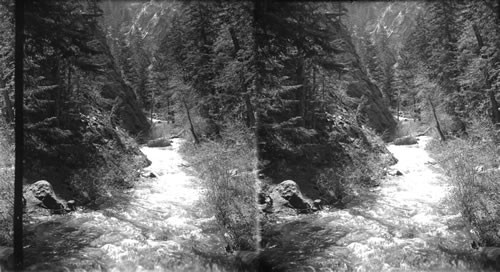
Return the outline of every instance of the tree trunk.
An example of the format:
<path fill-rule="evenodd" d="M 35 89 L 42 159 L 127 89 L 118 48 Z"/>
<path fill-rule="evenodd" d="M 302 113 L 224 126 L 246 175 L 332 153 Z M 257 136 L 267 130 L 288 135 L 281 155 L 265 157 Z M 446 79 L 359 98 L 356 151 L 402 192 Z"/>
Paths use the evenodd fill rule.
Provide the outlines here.
<path fill-rule="evenodd" d="M 14 73 L 15 91 L 15 166 L 14 189 L 14 198 L 13 239 L 14 251 L 13 255 L 14 259 L 14 267 L 17 272 L 23 270 L 23 262 L 24 258 L 23 249 L 23 183 L 24 136 L 23 107 L 24 103 L 23 70 L 24 25 L 24 20 L 22 20 L 24 13 L 24 9 L 19 5 L 22 1 L 16 1 L 15 10 L 15 48 L 14 55 L 16 64 Z"/>
<path fill-rule="evenodd" d="M 498 108 L 498 102 L 496 99 L 496 93 L 494 89 L 492 89 L 491 82 L 487 72 L 486 68 L 483 69 L 483 73 L 485 80 L 485 87 L 488 91 L 488 96 L 490 101 L 491 109 L 491 115 L 492 123 L 496 125 L 496 124 L 500 123 L 500 112 Z"/>
<path fill-rule="evenodd" d="M 325 98 L 326 100 L 325 95 L 325 78 L 323 75 L 322 82 L 322 109 L 324 112 L 325 108 Z"/>
<path fill-rule="evenodd" d="M 363 108 L 365 108 L 366 104 L 367 102 L 368 104 L 368 99 L 366 95 L 362 95 L 362 96 L 360 99 L 360 101 L 356 110 L 355 117 L 357 124 L 360 128 L 362 126 L 364 122 L 362 114 Z"/>
<path fill-rule="evenodd" d="M 429 103 L 431 107 L 436 124 L 436 128 L 439 134 L 442 141 L 445 141 L 446 139 L 441 129 L 437 116 L 434 105 L 429 97 L 427 97 Z"/>
<path fill-rule="evenodd" d="M 71 64 L 68 64 L 67 81 L 67 87 L 66 94 L 64 94 L 68 97 L 72 97 L 70 96 L 71 94 L 71 80 L 72 76 L 71 69 L 72 69 Z"/>
<path fill-rule="evenodd" d="M 60 126 L 60 118 L 59 118 L 61 114 L 62 94 L 63 90 L 64 80 L 63 78 L 62 80 L 59 74 L 59 64 L 58 64 L 54 67 L 52 71 L 52 75 L 59 86 L 55 88 L 55 100 L 54 98 L 55 104 L 55 114 L 57 125 L 58 126 Z"/>
<path fill-rule="evenodd" d="M 417 109 L 416 97 L 417 96 L 413 95 L 413 106 L 415 117 L 418 121 L 421 121 L 420 110 Z"/>
<path fill-rule="evenodd" d="M 155 104 L 154 88 L 153 90 L 152 88 L 151 93 L 151 105 L 150 114 L 151 124 L 153 124 L 153 116 Z"/>
<path fill-rule="evenodd" d="M 167 117 L 167 121 L 174 123 L 173 119 L 173 117 L 171 121 L 170 112 L 170 100 L 168 96 L 166 99 L 166 105 Z"/>
<path fill-rule="evenodd" d="M 308 99 L 312 99 L 310 98 L 315 97 L 316 91 L 316 70 L 314 64 L 312 64 L 312 85 L 309 93 L 309 97 L 306 98 Z M 310 114 L 311 118 L 311 123 L 310 128 L 315 129 L 316 127 L 316 115 L 314 109 L 313 109 Z"/>
<path fill-rule="evenodd" d="M 472 25 L 473 29 L 478 45 L 477 49 L 476 54 L 479 54 L 480 52 L 480 50 L 483 46 L 484 45 L 483 40 L 481 36 L 478 28 L 476 24 L 474 24 Z"/>
<path fill-rule="evenodd" d="M 238 41 L 236 33 L 234 28 L 233 27 L 229 27 L 229 30 L 230 34 L 233 44 L 233 57 L 234 59 L 237 55 L 237 53 L 240 49 L 239 41 Z"/>
<path fill-rule="evenodd" d="M 175 135 L 171 136 L 170 135 L 170 139 L 179 138 L 185 131 L 185 129 L 182 129 L 180 132 Z"/>
<path fill-rule="evenodd" d="M 14 121 L 14 115 L 12 106 L 12 102 L 11 102 L 8 90 L 8 88 L 5 88 L 5 84 L 2 80 L 1 85 L 2 89 L 3 87 L 4 105 L 5 115 L 5 119 L 7 123 L 10 123 Z"/>
<path fill-rule="evenodd" d="M 247 127 L 249 128 L 253 127 L 255 123 L 254 110 L 250 100 L 250 95 L 246 94 L 244 95 L 245 105 L 246 109 L 245 110 L 246 115 Z"/>
<path fill-rule="evenodd" d="M 399 119 L 400 113 L 400 98 L 401 90 L 398 90 L 397 106 L 397 120 L 399 123 L 400 117 Z"/>
<path fill-rule="evenodd" d="M 199 145 L 199 140 L 195 132 L 194 128 L 190 115 L 189 109 L 185 100 L 183 99 L 182 101 L 186 111 L 188 119 L 190 125 L 190 129 L 195 142 L 195 144 Z"/>
<path fill-rule="evenodd" d="M 298 90 L 298 94 L 297 94 L 299 102 L 299 114 L 302 118 L 302 122 L 301 126 L 305 126 L 306 114 L 306 99 L 305 70 L 304 72 L 305 68 L 304 60 L 300 58 L 299 62 L 300 62 L 296 71 L 297 79 L 297 80 L 302 85 Z"/>
<path fill-rule="evenodd" d="M 498 103 L 495 96 L 495 91 L 490 89 L 488 92 L 491 105 L 492 116 L 491 116 L 493 124 L 497 125 L 498 124 L 500 123 L 500 112 L 498 109 Z"/>
<path fill-rule="evenodd" d="M 119 96 L 118 95 L 115 99 L 115 101 L 113 103 L 112 109 L 111 109 L 109 117 L 109 123 L 112 128 L 115 128 L 115 125 L 113 121 L 113 117 L 115 113 L 121 102 L 120 100 L 121 100 Z"/>

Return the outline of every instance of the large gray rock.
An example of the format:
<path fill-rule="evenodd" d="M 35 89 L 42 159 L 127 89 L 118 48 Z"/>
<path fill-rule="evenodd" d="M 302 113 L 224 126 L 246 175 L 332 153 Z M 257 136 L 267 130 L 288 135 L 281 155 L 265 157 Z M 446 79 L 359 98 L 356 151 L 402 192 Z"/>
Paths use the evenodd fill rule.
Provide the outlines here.
<path fill-rule="evenodd" d="M 393 144 L 396 145 L 411 145 L 416 144 L 418 143 L 418 139 L 412 136 L 407 136 L 399 138 L 398 138 L 393 141 Z"/>
<path fill-rule="evenodd" d="M 271 192 L 270 197 L 272 200 L 273 208 L 274 212 L 286 211 L 291 208 L 299 212 L 312 212 L 312 206 L 310 201 L 303 196 L 298 186 L 294 181 L 290 180 L 286 180 L 277 185 Z"/>
<path fill-rule="evenodd" d="M 25 191 L 24 196 L 26 200 L 26 206 L 33 206 L 35 205 L 44 208 L 56 211 L 64 211 L 69 210 L 65 202 L 57 197 L 54 191 L 52 185 L 48 181 L 44 180 L 40 180 L 30 185 L 29 185 Z"/>
<path fill-rule="evenodd" d="M 153 139 L 147 142 L 147 146 L 150 147 L 164 147 L 171 146 L 172 142 L 170 139 L 166 138 L 162 137 L 164 138 Z"/>

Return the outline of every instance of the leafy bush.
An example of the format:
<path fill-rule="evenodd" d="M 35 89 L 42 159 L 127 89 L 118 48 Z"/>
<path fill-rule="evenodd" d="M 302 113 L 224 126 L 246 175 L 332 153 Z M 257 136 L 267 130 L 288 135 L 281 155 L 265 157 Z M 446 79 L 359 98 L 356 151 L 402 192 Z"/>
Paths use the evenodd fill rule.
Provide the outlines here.
<path fill-rule="evenodd" d="M 351 185 L 344 176 L 338 173 L 333 169 L 326 169 L 320 172 L 317 176 L 316 181 L 317 186 L 320 188 L 320 191 L 325 193 L 321 197 L 327 203 L 341 204 L 343 199 L 345 199 L 348 195 L 352 193 Z"/>
<path fill-rule="evenodd" d="M 221 132 L 221 139 L 217 141 L 205 140 L 198 146 L 187 142 L 181 147 L 181 151 L 184 156 L 193 166 L 205 182 L 207 190 L 205 196 L 206 202 L 214 213 L 221 231 L 226 238 L 229 246 L 236 250 L 255 250 L 257 238 L 257 228 L 256 220 L 257 216 L 256 201 L 256 183 L 254 171 L 256 155 L 254 144 L 254 133 L 242 125 L 235 122 L 228 122 Z"/>
<path fill-rule="evenodd" d="M 432 141 L 428 147 L 433 155 L 444 168 L 453 182 L 454 188 L 451 196 L 461 210 L 463 215 L 477 231 L 480 242 L 486 245 L 500 245 L 500 175 L 500 162 L 499 153 L 500 133 L 491 124 L 489 120 L 480 120 L 474 120 L 467 139 L 458 138 L 444 142 Z"/>
<path fill-rule="evenodd" d="M 14 149 L 13 130 L 4 123 L 3 124 L 3 118 L 0 125 L 0 245 L 12 245 L 13 210 L 14 196 Z"/>

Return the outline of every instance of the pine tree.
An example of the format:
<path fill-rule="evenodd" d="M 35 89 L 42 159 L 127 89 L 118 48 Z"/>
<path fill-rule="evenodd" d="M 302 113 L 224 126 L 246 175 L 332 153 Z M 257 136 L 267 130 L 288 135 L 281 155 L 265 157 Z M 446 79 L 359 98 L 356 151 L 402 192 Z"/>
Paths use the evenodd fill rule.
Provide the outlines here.
<path fill-rule="evenodd" d="M 460 93 L 460 87 L 457 80 L 459 74 L 457 62 L 458 53 L 457 48 L 458 26 L 455 19 L 457 10 L 456 3 L 449 1 L 432 2 L 427 10 L 428 14 L 429 33 L 431 33 L 429 44 L 431 48 L 431 56 L 427 60 L 430 70 L 429 76 L 432 80 L 436 80 L 442 91 L 446 94 L 448 99 L 445 103 L 445 110 L 450 114 L 455 115 L 457 105 L 455 99 Z"/>
<path fill-rule="evenodd" d="M 460 6 L 461 12 L 458 20 L 463 30 L 458 42 L 460 51 L 459 62 L 461 73 L 458 79 L 461 87 L 464 91 L 464 96 L 467 101 L 463 107 L 466 112 L 476 112 L 490 115 L 493 123 L 500 123 L 500 113 L 498 110 L 497 93 L 499 78 L 500 65 L 499 48 L 500 44 L 499 15 L 496 10 L 500 4 L 494 2 L 496 1 L 486 1 L 484 2 L 467 2 Z"/>
<path fill-rule="evenodd" d="M 258 112 L 259 121 L 258 132 L 260 159 L 270 160 L 277 163 L 281 160 L 298 161 L 310 158 L 310 154 L 320 149 L 326 152 L 335 148 L 333 143 L 328 141 L 327 137 L 330 91 L 326 97 L 324 92 L 335 87 L 329 84 L 339 83 L 332 80 L 325 80 L 325 78 L 337 77 L 344 72 L 342 64 L 334 57 L 343 51 L 338 47 L 350 42 L 344 34 L 345 28 L 336 15 L 329 16 L 330 12 L 336 14 L 337 6 L 333 9 L 326 4 L 314 3 L 286 3 L 270 1 L 265 3 L 256 3 L 255 23 L 256 27 L 256 67 L 257 71 L 256 90 L 259 107 Z M 318 166 L 329 161 L 328 156 L 316 155 L 317 160 L 311 159 L 306 163 Z M 279 173 L 265 172 L 273 178 L 282 178 Z"/>
<path fill-rule="evenodd" d="M 410 54 L 403 49 L 400 53 L 396 66 L 394 80 L 394 90 L 397 94 L 396 100 L 398 112 L 400 108 L 405 109 L 411 109 L 411 110 L 416 118 L 420 118 L 420 110 L 418 95 L 418 90 L 415 85 L 415 75 L 417 71 L 415 63 L 416 61 L 412 58 Z"/>

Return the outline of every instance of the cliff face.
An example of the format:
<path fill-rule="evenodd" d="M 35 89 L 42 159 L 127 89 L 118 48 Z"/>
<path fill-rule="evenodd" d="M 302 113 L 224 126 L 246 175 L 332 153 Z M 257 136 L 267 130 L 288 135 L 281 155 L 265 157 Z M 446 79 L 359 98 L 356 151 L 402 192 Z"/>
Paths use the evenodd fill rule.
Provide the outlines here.
<path fill-rule="evenodd" d="M 346 25 L 348 26 L 357 47 L 359 38 L 366 32 L 372 40 L 376 39 L 376 36 L 383 31 L 387 32 L 389 39 L 389 44 L 392 50 L 398 52 L 402 45 L 401 43 L 407 35 L 409 30 L 414 26 L 416 16 L 422 8 L 423 3 L 415 1 L 400 1 L 396 2 L 384 2 L 372 3 L 354 2 L 345 4 L 348 11 L 346 18 Z"/>
<path fill-rule="evenodd" d="M 402 43 L 408 34 L 409 29 L 413 27 L 415 19 L 423 3 L 413 2 L 388 2 L 370 3 L 354 2 L 345 4 L 347 11 L 344 22 L 351 36 L 345 39 L 351 41 L 345 48 L 347 53 L 343 57 L 350 66 L 351 73 L 347 75 L 346 81 L 353 83 L 347 88 L 347 96 L 361 99 L 359 110 L 367 121 L 367 124 L 379 132 L 391 131 L 395 124 L 391 115 L 386 109 L 390 105 L 396 108 L 397 92 L 394 88 L 395 69 Z M 362 90 L 369 90 L 367 93 Z"/>
<path fill-rule="evenodd" d="M 346 4 L 348 11 L 344 21 L 348 28 L 351 34 L 352 42 L 351 50 L 355 50 L 358 54 L 361 64 L 362 68 L 360 72 L 366 75 L 376 87 L 371 87 L 371 89 L 377 88 L 379 93 L 382 93 L 383 101 L 373 101 L 369 104 L 378 105 L 382 102 L 395 109 L 398 107 L 398 96 L 397 65 L 400 59 L 399 54 L 403 42 L 409 34 L 409 29 L 413 28 L 415 19 L 422 4 L 417 2 L 380 2 L 378 3 L 350 3 Z M 375 105 L 367 110 L 368 116 L 382 116 Z M 380 128 L 385 122 L 380 119 L 371 118 L 370 123 L 376 123 L 375 127 L 380 133 Z"/>
<path fill-rule="evenodd" d="M 101 4 L 104 13 L 101 24 L 105 26 L 107 31 L 108 43 L 112 51 L 118 50 L 119 42 L 125 42 L 128 46 L 132 46 L 131 42 L 135 37 L 141 40 L 142 49 L 150 54 L 158 49 L 159 43 L 163 38 L 168 30 L 171 23 L 171 19 L 178 9 L 180 4 L 167 1 L 153 1 L 141 3 L 139 2 L 115 1 L 106 1 Z"/>

